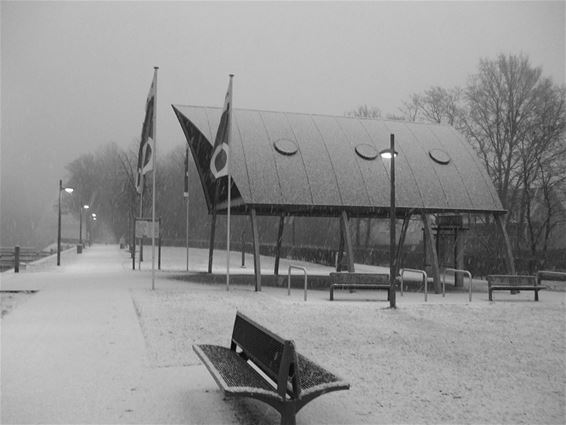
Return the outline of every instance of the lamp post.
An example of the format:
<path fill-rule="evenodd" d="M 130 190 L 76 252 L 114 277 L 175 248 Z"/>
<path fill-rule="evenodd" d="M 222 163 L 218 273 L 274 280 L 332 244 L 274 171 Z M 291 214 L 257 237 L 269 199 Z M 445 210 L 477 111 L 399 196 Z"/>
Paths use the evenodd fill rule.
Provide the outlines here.
<path fill-rule="evenodd" d="M 70 194 L 73 192 L 73 188 L 67 187 L 63 187 L 62 180 L 59 180 L 59 185 L 58 208 L 58 225 L 57 248 L 57 266 L 60 266 L 61 248 L 61 193 L 64 191 Z"/>
<path fill-rule="evenodd" d="M 82 245 L 82 221 L 83 211 L 84 209 L 88 209 L 90 208 L 88 204 L 82 205 L 81 203 L 81 206 L 79 218 L 79 244 Z M 85 227 L 86 225 L 86 219 L 85 221 Z"/>
<path fill-rule="evenodd" d="M 390 149 L 387 149 L 380 152 L 380 156 L 384 159 L 390 159 L 390 165 L 390 230 L 390 280 L 389 299 L 391 308 L 396 308 L 396 294 L 395 289 L 396 267 L 395 261 L 396 227 L 395 228 L 396 221 L 395 176 L 395 158 L 398 154 L 395 150 L 394 134 L 390 134 Z"/>
<path fill-rule="evenodd" d="M 93 235 L 94 231 L 94 222 L 96 222 L 97 218 L 97 214 L 95 213 L 91 213 L 91 216 L 92 220 L 90 236 L 89 245 L 91 244 L 94 237 Z"/>

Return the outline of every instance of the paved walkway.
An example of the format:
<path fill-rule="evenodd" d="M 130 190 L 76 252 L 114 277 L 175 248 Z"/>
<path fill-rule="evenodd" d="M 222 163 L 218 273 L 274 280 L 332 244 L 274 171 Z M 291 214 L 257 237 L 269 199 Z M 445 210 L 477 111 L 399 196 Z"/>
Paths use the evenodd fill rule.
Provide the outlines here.
<path fill-rule="evenodd" d="M 2 289 L 31 289 L 40 290 L 1 319 L 1 423 L 69 423 L 237 423 L 228 405 L 212 406 L 205 390 L 215 387 L 204 367 L 160 368 L 152 367 L 147 360 L 144 340 L 132 301 L 130 289 L 147 287 L 151 282 L 148 272 L 132 273 L 128 253 L 109 246 L 93 246 L 80 255 L 69 253 L 63 256 L 61 267 L 47 265 L 35 271 L 31 270 L 17 274 L 10 273 L 2 274 Z M 168 285 L 169 281 L 159 281 L 160 286 Z"/>

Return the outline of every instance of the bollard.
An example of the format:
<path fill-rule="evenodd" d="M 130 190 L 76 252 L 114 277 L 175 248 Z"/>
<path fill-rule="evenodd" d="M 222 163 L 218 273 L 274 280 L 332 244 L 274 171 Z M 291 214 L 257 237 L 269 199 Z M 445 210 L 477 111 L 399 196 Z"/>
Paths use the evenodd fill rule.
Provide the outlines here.
<path fill-rule="evenodd" d="M 19 273 L 20 257 L 20 248 L 19 246 L 15 246 L 14 251 L 14 271 L 15 273 Z"/>

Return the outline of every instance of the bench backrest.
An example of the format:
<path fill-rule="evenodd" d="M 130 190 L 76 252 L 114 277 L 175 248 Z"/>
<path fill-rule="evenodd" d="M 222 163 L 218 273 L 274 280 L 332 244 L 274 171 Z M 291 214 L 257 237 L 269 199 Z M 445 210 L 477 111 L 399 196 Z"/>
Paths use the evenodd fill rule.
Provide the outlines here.
<path fill-rule="evenodd" d="M 489 286 L 497 285 L 516 286 L 533 286 L 538 284 L 535 276 L 519 275 L 488 275 L 487 278 Z"/>
<path fill-rule="evenodd" d="M 346 272 L 342 273 L 338 272 L 331 272 L 330 277 L 331 283 L 346 284 L 389 284 L 389 274 L 362 273 L 354 273 Z"/>
<path fill-rule="evenodd" d="M 544 280 L 551 281 L 566 281 L 566 272 L 550 271 L 543 270 L 537 272 L 536 276 L 539 283 Z"/>
<path fill-rule="evenodd" d="M 277 390 L 280 396 L 285 397 L 288 392 L 292 396 L 297 397 L 300 391 L 297 378 L 295 375 L 295 365 L 297 362 L 297 357 L 293 341 L 284 339 L 263 327 L 239 312 L 236 315 L 232 336 L 231 349 L 236 351 L 236 346 L 240 347 L 245 357 L 250 359 L 270 378 L 277 383 Z"/>

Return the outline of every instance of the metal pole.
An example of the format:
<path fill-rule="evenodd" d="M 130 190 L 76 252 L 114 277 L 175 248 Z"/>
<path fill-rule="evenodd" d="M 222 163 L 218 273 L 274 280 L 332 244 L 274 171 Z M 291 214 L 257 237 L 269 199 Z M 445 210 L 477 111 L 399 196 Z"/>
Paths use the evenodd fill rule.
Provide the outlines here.
<path fill-rule="evenodd" d="M 152 121 L 153 119 L 153 149 L 152 154 L 153 168 L 152 175 L 153 173 L 152 192 L 152 290 L 156 289 L 155 288 L 155 228 L 156 186 L 156 168 L 157 164 L 156 162 L 157 150 L 156 135 L 157 133 L 156 128 L 157 124 L 156 120 L 157 102 L 157 71 L 160 67 L 154 67 L 155 77 L 155 84 L 153 114 Z"/>
<path fill-rule="evenodd" d="M 241 268 L 245 268 L 245 231 L 242 231 L 241 236 Z"/>
<path fill-rule="evenodd" d="M 189 271 L 189 198 L 187 195 L 186 200 L 186 271 Z"/>
<path fill-rule="evenodd" d="M 19 273 L 20 259 L 20 246 L 15 246 L 14 249 L 14 273 Z"/>
<path fill-rule="evenodd" d="M 230 223 L 231 215 L 231 192 L 230 157 L 231 157 L 229 144 L 231 136 L 231 124 L 232 118 L 233 100 L 232 91 L 230 94 L 231 98 L 230 100 L 228 121 L 227 136 L 228 141 L 227 150 L 227 166 L 226 164 L 227 172 L 227 182 L 228 186 L 227 197 L 227 248 L 226 246 L 227 254 L 226 286 L 226 290 L 229 291 L 230 271 L 230 235 L 231 227 Z M 229 74 L 230 81 L 229 86 L 231 91 L 232 84 L 233 74 Z"/>
<path fill-rule="evenodd" d="M 60 266 L 61 248 L 61 198 L 62 184 L 62 180 L 60 180 L 59 183 L 58 207 L 58 224 L 57 245 L 57 266 Z"/>
<path fill-rule="evenodd" d="M 142 173 L 141 180 L 141 188 L 142 192 L 140 194 L 140 208 L 139 219 L 143 218 L 143 192 L 145 183 L 143 174 Z M 143 260 L 143 235 L 139 237 L 139 242 L 140 246 L 139 249 L 138 270 L 141 270 L 141 263 Z"/>
<path fill-rule="evenodd" d="M 82 202 L 81 202 L 79 214 L 79 244 L 82 245 L 82 221 L 83 209 Z"/>
<path fill-rule="evenodd" d="M 391 184 L 390 193 L 390 286 L 389 299 L 391 308 L 396 308 L 395 276 L 396 272 L 395 261 L 395 243 L 396 239 L 395 230 L 396 219 L 395 190 L 395 149 L 394 134 L 390 134 L 391 165 L 390 172 L 390 180 Z"/>

